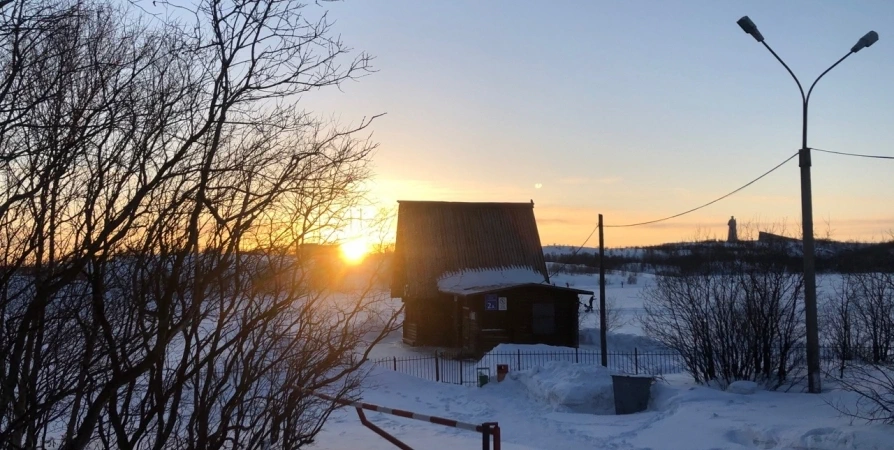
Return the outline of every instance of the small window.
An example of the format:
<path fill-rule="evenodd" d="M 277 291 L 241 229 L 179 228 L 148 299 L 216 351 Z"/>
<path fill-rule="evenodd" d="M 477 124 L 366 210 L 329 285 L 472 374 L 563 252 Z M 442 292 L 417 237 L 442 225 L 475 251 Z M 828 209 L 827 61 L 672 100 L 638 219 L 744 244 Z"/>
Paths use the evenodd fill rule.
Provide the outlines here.
<path fill-rule="evenodd" d="M 550 335 L 555 333 L 555 309 L 553 303 L 532 303 L 532 309 L 533 317 L 532 330 L 534 334 L 541 335 Z"/>

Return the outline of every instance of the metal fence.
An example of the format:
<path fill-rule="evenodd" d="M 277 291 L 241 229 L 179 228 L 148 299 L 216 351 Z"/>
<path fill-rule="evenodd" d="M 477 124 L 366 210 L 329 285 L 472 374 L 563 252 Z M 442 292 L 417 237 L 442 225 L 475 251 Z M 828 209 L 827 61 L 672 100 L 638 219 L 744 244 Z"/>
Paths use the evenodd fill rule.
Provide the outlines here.
<path fill-rule="evenodd" d="M 534 367 L 548 361 L 562 361 L 592 365 L 601 365 L 601 353 L 597 351 L 570 349 L 544 352 L 518 350 L 514 352 L 496 353 L 488 353 L 481 360 L 466 359 L 457 354 L 449 352 L 437 352 L 433 355 L 423 355 L 400 358 L 396 357 L 373 359 L 371 362 L 384 368 L 430 380 L 461 385 L 476 385 L 478 381 L 478 372 L 483 371 L 492 376 L 496 375 L 497 364 L 505 364 L 512 370 L 521 370 Z M 616 372 L 636 374 L 661 374 L 680 373 L 685 371 L 683 360 L 677 352 L 641 352 L 636 347 L 630 352 L 611 352 L 607 354 L 608 368 Z"/>
<path fill-rule="evenodd" d="M 497 365 L 507 365 L 511 371 L 533 368 L 549 361 L 563 361 L 597 366 L 601 364 L 601 355 L 599 351 L 568 348 L 551 351 L 524 351 L 489 353 L 479 360 L 464 358 L 460 353 L 437 351 L 433 354 L 405 357 L 392 357 L 369 360 L 380 367 L 434 381 L 471 386 L 477 385 L 479 372 L 484 371 L 490 376 L 496 376 Z M 611 352 L 607 354 L 608 368 L 617 373 L 662 375 L 687 372 L 685 362 L 679 353 L 670 350 L 661 352 L 651 351 L 642 352 L 635 348 L 629 352 Z M 820 360 L 825 371 L 841 371 L 846 364 L 856 362 L 878 362 L 879 351 L 870 347 L 852 347 L 845 353 L 835 347 L 821 347 Z M 800 367 L 806 349 L 799 347 L 792 350 L 791 356 L 799 360 L 792 363 Z M 894 349 L 884 349 L 882 361 L 894 361 Z"/>

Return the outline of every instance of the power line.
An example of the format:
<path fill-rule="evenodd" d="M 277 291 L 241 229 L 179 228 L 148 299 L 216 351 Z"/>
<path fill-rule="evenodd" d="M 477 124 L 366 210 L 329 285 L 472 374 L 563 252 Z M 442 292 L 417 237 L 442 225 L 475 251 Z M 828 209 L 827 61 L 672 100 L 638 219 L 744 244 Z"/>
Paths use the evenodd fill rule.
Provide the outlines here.
<path fill-rule="evenodd" d="M 798 155 L 798 151 L 768 171 L 764 173 L 740 187 L 716 199 L 697 207 L 674 215 L 659 219 L 649 221 L 630 224 L 618 225 L 603 225 L 603 227 L 610 227 L 614 228 L 629 227 L 645 225 L 661 222 L 682 216 L 706 207 L 731 196 L 737 193 L 753 184 L 781 167 Z M 598 223 L 580 246 L 573 250 L 571 256 L 575 256 L 586 244 L 593 235 L 598 229 Z M 550 279 L 558 273 L 558 269 L 549 275 Z"/>
<path fill-rule="evenodd" d="M 876 155 L 858 154 L 854 153 L 840 152 L 834 151 L 815 148 L 810 148 L 813 150 L 826 153 L 858 157 L 880 159 L 889 159 L 894 160 L 894 156 Z"/>
<path fill-rule="evenodd" d="M 733 195 L 748 187 L 776 170 L 791 160 L 799 154 L 797 152 L 792 155 L 768 171 L 738 188 L 720 197 L 702 205 L 680 213 L 659 219 L 636 223 L 620 225 L 602 225 L 605 227 L 617 228 L 638 226 L 652 224 L 676 218 L 704 208 Z"/>
<path fill-rule="evenodd" d="M 597 222 L 596 228 L 595 226 L 592 231 L 580 246 L 573 250 L 571 254 L 572 258 L 582 249 L 597 230 L 599 226 Z M 557 269 L 553 272 L 549 274 L 550 279 L 551 278 L 558 274 L 558 265 Z"/>

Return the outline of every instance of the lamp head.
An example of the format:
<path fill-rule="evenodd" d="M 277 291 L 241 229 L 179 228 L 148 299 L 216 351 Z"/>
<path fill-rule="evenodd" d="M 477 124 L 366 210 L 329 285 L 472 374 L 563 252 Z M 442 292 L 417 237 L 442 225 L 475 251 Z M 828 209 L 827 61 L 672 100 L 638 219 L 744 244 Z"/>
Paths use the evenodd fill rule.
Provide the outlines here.
<path fill-rule="evenodd" d="M 860 38 L 858 42 L 852 47 L 851 52 L 855 53 L 864 48 L 870 47 L 872 45 L 877 42 L 879 38 L 878 33 L 874 31 L 867 32 L 867 34 Z"/>
<path fill-rule="evenodd" d="M 738 20 L 737 23 L 743 30 L 745 32 L 755 38 L 759 42 L 763 42 L 764 38 L 755 25 L 751 19 L 747 16 L 744 16 Z"/>

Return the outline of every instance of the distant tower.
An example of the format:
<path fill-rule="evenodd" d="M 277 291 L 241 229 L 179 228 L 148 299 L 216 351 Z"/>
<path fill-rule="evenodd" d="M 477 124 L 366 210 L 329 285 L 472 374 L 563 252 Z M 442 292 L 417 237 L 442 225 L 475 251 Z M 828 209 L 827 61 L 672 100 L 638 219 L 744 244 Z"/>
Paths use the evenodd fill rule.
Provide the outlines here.
<path fill-rule="evenodd" d="M 738 242 L 736 226 L 736 221 L 733 215 L 728 223 L 729 228 L 728 235 L 728 243 L 734 243 Z"/>

